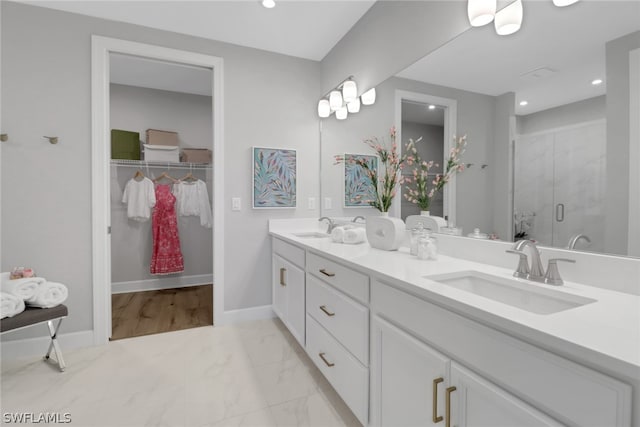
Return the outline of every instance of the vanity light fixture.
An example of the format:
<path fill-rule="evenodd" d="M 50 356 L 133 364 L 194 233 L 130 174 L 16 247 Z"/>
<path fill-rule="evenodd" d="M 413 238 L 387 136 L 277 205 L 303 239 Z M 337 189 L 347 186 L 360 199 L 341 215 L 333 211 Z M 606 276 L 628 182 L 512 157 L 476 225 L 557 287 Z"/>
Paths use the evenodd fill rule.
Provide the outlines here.
<path fill-rule="evenodd" d="M 341 107 L 340 109 L 336 110 L 335 115 L 336 113 L 336 119 L 340 120 L 344 120 L 347 118 L 348 114 L 348 112 L 347 107 Z"/>
<path fill-rule="evenodd" d="M 575 3 L 580 0 L 553 0 L 553 4 L 558 7 L 563 7 L 571 5 Z"/>
<path fill-rule="evenodd" d="M 338 90 L 333 90 L 332 92 L 331 90 L 329 97 L 329 102 L 330 108 L 333 112 L 341 108 L 343 104 L 343 98 L 341 92 Z"/>
<path fill-rule="evenodd" d="M 345 103 L 349 103 L 357 99 L 357 86 L 355 81 L 351 80 L 348 80 L 343 83 L 342 88 L 342 97 Z"/>
<path fill-rule="evenodd" d="M 497 0 L 468 0 L 467 10 L 470 24 L 475 27 L 486 25 L 493 21 L 496 13 Z"/>
<path fill-rule="evenodd" d="M 318 104 L 318 113 L 319 117 L 324 118 L 326 118 L 330 116 L 331 110 L 329 102 L 327 99 L 321 99 Z"/>
<path fill-rule="evenodd" d="M 371 105 L 375 103 L 376 97 L 376 90 L 377 89 L 373 88 L 362 94 L 361 99 L 363 105 Z"/>
<path fill-rule="evenodd" d="M 262 0 L 262 6 L 269 9 L 274 8 L 276 4 L 275 1 L 276 0 Z"/>
<path fill-rule="evenodd" d="M 522 0 L 516 0 L 496 13 L 494 21 L 496 33 L 499 35 L 509 35 L 518 31 L 521 27 L 523 16 L 523 11 Z"/>
<path fill-rule="evenodd" d="M 519 104 L 520 106 L 524 106 L 528 105 L 528 101 L 524 100 L 522 102 L 521 100 Z"/>
<path fill-rule="evenodd" d="M 356 99 L 348 103 L 347 104 L 347 109 L 349 113 L 357 113 L 360 111 L 361 101 L 360 103 L 360 98 L 356 97 Z"/>
<path fill-rule="evenodd" d="M 598 78 L 593 80 L 592 80 L 591 84 L 595 86 L 599 85 L 603 83 L 603 80 Z"/>

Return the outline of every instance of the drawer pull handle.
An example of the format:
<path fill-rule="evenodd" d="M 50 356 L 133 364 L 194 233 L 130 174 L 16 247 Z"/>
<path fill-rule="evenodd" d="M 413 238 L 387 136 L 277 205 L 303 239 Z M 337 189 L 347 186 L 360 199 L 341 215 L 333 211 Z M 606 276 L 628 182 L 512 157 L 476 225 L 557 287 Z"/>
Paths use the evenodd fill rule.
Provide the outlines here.
<path fill-rule="evenodd" d="M 319 353 L 319 356 L 328 367 L 332 367 L 336 364 L 328 361 L 325 357 L 325 353 Z"/>
<path fill-rule="evenodd" d="M 335 275 L 335 273 L 325 271 L 327 270 L 323 268 L 318 271 L 326 276 L 330 277 L 334 277 Z"/>
<path fill-rule="evenodd" d="M 451 423 L 451 393 L 455 391 L 456 391 L 456 386 L 451 386 L 453 387 L 448 387 L 446 390 L 446 400 L 445 404 L 446 408 L 446 416 L 445 425 L 446 427 L 450 427 Z"/>
<path fill-rule="evenodd" d="M 440 377 L 433 380 L 433 404 L 432 417 L 433 423 L 437 423 L 443 420 L 443 416 L 439 416 L 437 415 L 438 407 L 438 397 L 437 393 L 438 389 L 438 384 L 443 382 L 445 380 L 441 377 Z"/>
<path fill-rule="evenodd" d="M 285 286 L 286 286 L 286 283 L 284 277 L 286 270 L 286 268 L 280 268 L 280 285 Z"/>
<path fill-rule="evenodd" d="M 331 317 L 335 315 L 335 313 L 333 312 L 328 311 L 328 310 L 325 305 L 323 305 L 319 307 L 327 316 Z"/>

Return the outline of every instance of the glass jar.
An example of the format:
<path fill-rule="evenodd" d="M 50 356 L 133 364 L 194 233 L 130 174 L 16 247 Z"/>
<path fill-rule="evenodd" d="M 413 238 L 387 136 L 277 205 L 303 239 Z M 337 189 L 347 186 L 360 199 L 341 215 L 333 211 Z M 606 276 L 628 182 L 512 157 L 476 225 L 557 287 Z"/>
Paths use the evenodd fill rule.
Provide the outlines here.
<path fill-rule="evenodd" d="M 437 260 L 437 239 L 428 232 L 424 232 L 417 240 L 417 255 L 419 259 L 424 260 Z"/>
<path fill-rule="evenodd" d="M 411 229 L 410 240 L 410 254 L 414 256 L 418 254 L 418 241 L 419 237 L 423 234 L 424 230 L 423 229 L 423 225 L 419 222 L 416 228 Z"/>

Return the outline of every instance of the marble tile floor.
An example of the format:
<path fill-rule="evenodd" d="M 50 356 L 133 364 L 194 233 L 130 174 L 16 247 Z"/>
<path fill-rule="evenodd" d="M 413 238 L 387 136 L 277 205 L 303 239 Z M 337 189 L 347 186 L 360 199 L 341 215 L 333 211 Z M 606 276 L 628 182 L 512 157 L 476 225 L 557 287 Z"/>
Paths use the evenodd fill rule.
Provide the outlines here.
<path fill-rule="evenodd" d="M 68 370 L 61 374 L 54 364 L 44 362 L 40 359 L 2 361 L 0 406 L 4 425 L 7 413 L 51 413 L 70 414 L 72 426 L 329 426 L 360 426 L 358 421 L 327 382 L 279 320 L 271 319 L 217 327 L 204 327 L 115 341 L 106 345 L 64 352 Z"/>

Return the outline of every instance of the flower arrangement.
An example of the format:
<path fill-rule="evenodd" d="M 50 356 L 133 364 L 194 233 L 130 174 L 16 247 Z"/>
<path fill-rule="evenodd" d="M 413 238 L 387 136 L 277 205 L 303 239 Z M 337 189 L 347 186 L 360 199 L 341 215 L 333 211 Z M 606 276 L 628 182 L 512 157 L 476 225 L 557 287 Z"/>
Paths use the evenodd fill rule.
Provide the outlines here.
<path fill-rule="evenodd" d="M 416 166 L 413 170 L 412 176 L 404 178 L 404 182 L 408 184 L 405 188 L 407 192 L 403 195 L 408 201 L 418 205 L 422 211 L 428 211 L 434 197 L 451 179 L 457 173 L 463 171 L 465 167 L 460 158 L 466 148 L 466 135 L 456 139 L 454 136 L 455 146 L 451 148 L 445 169 L 444 174 L 437 174 L 432 181 L 429 177 L 429 172 L 432 167 L 438 167 L 438 164 L 433 161 L 425 161 L 419 158 L 415 145 L 408 144 L 405 150 L 412 153 Z"/>
<path fill-rule="evenodd" d="M 360 166 L 371 183 L 374 197 L 372 200 L 367 200 L 367 203 L 381 212 L 388 212 L 397 191 L 397 186 L 402 183 L 403 179 L 401 171 L 405 162 L 411 165 L 414 160 L 413 153 L 413 140 L 407 144 L 407 150 L 405 155 L 399 157 L 396 139 L 396 128 L 392 127 L 389 133 L 391 143 L 389 148 L 385 141 L 376 137 L 365 139 L 364 142 L 375 151 L 381 163 L 384 167 L 384 175 L 381 176 L 377 168 L 373 168 L 367 160 L 361 157 L 338 155 L 335 156 L 335 164 L 346 163 L 354 164 Z"/>

